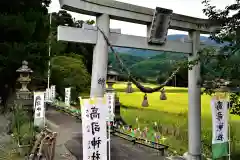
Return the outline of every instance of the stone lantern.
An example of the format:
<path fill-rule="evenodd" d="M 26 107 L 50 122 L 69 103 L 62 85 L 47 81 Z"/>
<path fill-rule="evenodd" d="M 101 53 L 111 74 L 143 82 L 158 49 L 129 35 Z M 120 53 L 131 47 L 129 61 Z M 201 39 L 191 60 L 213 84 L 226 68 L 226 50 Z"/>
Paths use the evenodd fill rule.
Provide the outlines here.
<path fill-rule="evenodd" d="M 22 64 L 22 66 L 18 69 L 15 71 L 20 74 L 19 78 L 16 80 L 21 84 L 21 88 L 17 91 L 16 96 L 17 101 L 24 106 L 24 108 L 28 110 L 29 108 L 32 112 L 33 100 L 33 95 L 31 91 L 29 91 L 28 86 L 28 85 L 31 81 L 30 75 L 33 71 L 28 67 L 28 63 L 27 61 L 23 61 Z"/>
<path fill-rule="evenodd" d="M 20 91 L 23 92 L 27 92 L 29 91 L 27 87 L 27 85 L 31 82 L 30 73 L 34 72 L 29 68 L 28 67 L 28 63 L 27 61 L 23 61 L 22 64 L 22 65 L 16 72 L 20 73 L 20 77 L 18 78 L 18 82 L 22 85 Z"/>
<path fill-rule="evenodd" d="M 108 65 L 107 78 L 107 82 L 106 82 L 108 87 L 106 88 L 106 92 L 115 92 L 114 88 L 113 87 L 113 86 L 116 82 L 118 78 L 119 74 L 119 73 L 113 70 L 111 64 L 109 67 Z M 115 116 L 115 121 L 119 121 L 117 120 L 121 119 L 120 112 L 120 105 L 119 98 L 115 93 L 115 108 L 114 112 Z"/>
<path fill-rule="evenodd" d="M 108 86 L 107 90 L 105 91 L 109 92 L 114 91 L 113 86 L 116 82 L 119 75 L 119 73 L 113 70 L 111 64 L 109 67 L 108 65 L 107 78 L 107 82 L 106 82 Z"/>

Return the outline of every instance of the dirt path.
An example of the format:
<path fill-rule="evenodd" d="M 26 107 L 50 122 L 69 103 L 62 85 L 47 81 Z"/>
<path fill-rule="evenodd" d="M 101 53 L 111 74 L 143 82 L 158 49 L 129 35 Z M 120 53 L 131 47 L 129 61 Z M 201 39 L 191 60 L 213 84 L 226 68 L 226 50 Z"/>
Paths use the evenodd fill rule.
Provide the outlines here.
<path fill-rule="evenodd" d="M 65 144 L 66 148 L 79 160 L 82 160 L 82 141 L 81 126 L 81 122 L 77 121 L 75 118 L 68 116 L 63 113 L 58 112 L 52 109 L 50 109 L 46 114 L 47 119 L 54 125 L 55 125 L 56 130 L 58 130 L 59 134 L 58 143 L 56 144 L 61 145 Z M 138 145 L 134 145 L 131 143 L 118 137 L 112 136 L 111 139 L 111 160 L 149 160 L 147 159 L 156 160 L 164 160 L 164 157 L 161 157 L 157 151 L 143 146 Z"/>

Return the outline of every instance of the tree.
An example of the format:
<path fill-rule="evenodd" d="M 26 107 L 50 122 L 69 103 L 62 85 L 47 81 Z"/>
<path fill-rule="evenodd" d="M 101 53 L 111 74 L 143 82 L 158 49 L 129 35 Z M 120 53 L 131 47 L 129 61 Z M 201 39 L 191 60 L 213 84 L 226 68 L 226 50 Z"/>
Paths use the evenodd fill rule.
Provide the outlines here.
<path fill-rule="evenodd" d="M 52 80 L 53 84 L 56 84 L 57 90 L 61 97 L 64 97 L 65 93 L 64 88 L 69 87 L 71 87 L 71 94 L 72 100 L 77 101 L 78 101 L 79 93 L 89 91 L 90 81 L 90 76 L 83 62 L 82 57 L 82 56 L 74 54 L 67 54 L 69 55 L 61 56 L 57 56 L 51 59 L 52 66 L 51 71 L 52 69 Z"/>
<path fill-rule="evenodd" d="M 52 13 L 52 17 L 51 34 L 52 40 L 51 38 L 52 46 L 52 50 L 53 56 L 56 55 L 63 55 L 66 53 L 73 53 L 78 54 L 83 56 L 83 61 L 86 66 L 89 73 L 91 73 L 92 69 L 92 64 L 93 48 L 94 46 L 90 44 L 82 44 L 70 42 L 61 42 L 57 41 L 57 28 L 59 25 L 66 26 L 74 27 L 78 28 L 82 28 L 84 22 L 90 25 L 91 25 L 95 23 L 95 21 L 91 20 L 89 20 L 85 22 L 81 20 L 79 20 L 75 21 L 70 14 L 66 11 L 61 10 L 57 13 Z"/>
<path fill-rule="evenodd" d="M 1 28 L 0 43 L 0 95 L 3 99 L 5 105 L 11 90 L 14 91 L 17 77 L 19 76 L 15 71 L 20 67 L 23 60 L 27 60 L 29 62 L 29 66 L 34 72 L 32 76 L 32 85 L 40 85 L 46 86 L 47 80 L 47 64 L 49 59 L 48 52 L 49 42 L 51 42 L 51 53 L 52 57 L 66 55 L 66 53 L 74 53 L 82 55 L 82 62 L 87 65 L 88 72 L 91 72 L 92 62 L 92 56 L 93 46 L 89 45 L 68 43 L 66 42 L 57 42 L 57 25 L 65 25 L 73 27 L 82 27 L 83 21 L 75 21 L 69 13 L 65 11 L 61 11 L 52 14 L 52 25 L 49 26 L 50 17 L 47 8 L 50 4 L 50 0 L 33 0 L 29 1 L 23 0 L 18 1 L 11 0 L 7 1 L 0 1 L 0 7 L 1 11 L 0 16 L 0 30 Z M 95 22 L 90 20 L 85 23 L 94 24 Z"/>
<path fill-rule="evenodd" d="M 211 58 L 213 58 L 212 55 L 215 54 L 214 60 L 205 59 L 207 60 L 204 60 L 215 64 L 212 67 L 218 71 L 217 78 L 223 79 L 231 81 L 231 87 L 238 87 L 240 84 L 240 80 L 239 82 L 240 77 L 239 73 L 240 69 L 240 40 L 240 5 L 239 0 L 236 0 L 235 3 L 225 7 L 225 9 L 221 10 L 217 9 L 217 7 L 210 4 L 211 0 L 204 0 L 203 3 L 205 5 L 205 9 L 203 11 L 209 18 L 212 22 L 216 22 L 221 26 L 220 31 L 212 34 L 211 37 L 212 39 L 221 44 L 224 44 L 219 53 L 217 54 L 216 50 L 208 48 L 202 51 L 205 55 L 210 55 Z M 232 109 L 232 113 L 235 113 L 239 115 L 240 111 L 239 110 L 239 94 L 231 94 L 231 102 L 236 105 Z M 211 78 L 215 78 L 212 75 Z"/>
<path fill-rule="evenodd" d="M 48 14 L 47 7 L 49 6 L 50 0 L 30 0 L 32 1 L 21 0 L 17 1 L 11 0 L 7 1 L 0 1 L 0 8 L 1 11 L 0 16 L 0 30 L 1 28 L 0 43 L 0 95 L 5 103 L 9 95 L 11 90 L 15 88 L 16 79 L 18 76 L 15 71 L 20 67 L 23 60 L 27 60 L 29 63 L 29 65 L 34 71 L 33 77 L 41 77 L 44 73 L 48 59 L 47 55 L 49 29 L 48 20 Z"/>

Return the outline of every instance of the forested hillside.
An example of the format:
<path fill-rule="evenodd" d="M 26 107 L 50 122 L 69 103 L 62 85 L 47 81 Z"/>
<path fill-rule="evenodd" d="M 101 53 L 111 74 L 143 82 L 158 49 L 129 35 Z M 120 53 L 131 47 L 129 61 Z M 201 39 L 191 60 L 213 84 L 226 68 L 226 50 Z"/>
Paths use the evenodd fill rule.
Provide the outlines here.
<path fill-rule="evenodd" d="M 139 78 L 144 81 L 149 81 L 149 79 L 152 83 L 154 80 L 156 84 L 157 80 L 158 79 L 162 79 L 159 81 L 162 81 L 170 75 L 172 71 L 176 68 L 176 63 L 182 61 L 186 59 L 186 55 L 177 53 L 176 54 L 168 53 L 163 52 L 161 53 L 158 52 L 155 56 L 147 57 L 145 53 L 144 55 L 139 54 L 135 54 L 119 53 L 120 56 L 125 65 L 129 68 L 133 75 Z M 120 73 L 125 74 L 122 70 L 115 58 L 115 56 L 111 53 L 109 53 L 109 63 L 111 63 L 114 69 L 120 72 Z"/>
<path fill-rule="evenodd" d="M 177 63 L 188 59 L 186 54 L 154 51 L 137 49 L 127 48 L 120 48 L 116 47 L 115 49 L 120 56 L 126 66 L 129 68 L 133 75 L 139 78 L 143 81 L 154 83 L 161 83 L 173 72 L 176 67 Z M 220 76 L 217 70 L 216 62 L 214 59 L 201 65 L 203 76 Z M 178 86 L 187 86 L 188 77 L 187 74 L 187 69 L 185 68 L 178 73 L 174 82 L 170 82 L 169 85 L 174 85 L 176 82 Z M 118 71 L 124 75 L 125 74 L 122 70 L 115 58 L 113 54 L 110 51 L 109 56 L 109 63 L 111 63 L 114 69 Z M 172 40 L 187 39 L 187 35 L 183 35 L 169 35 L 167 40 Z M 217 43 L 207 37 L 201 36 L 201 41 L 208 45 L 217 45 Z"/>

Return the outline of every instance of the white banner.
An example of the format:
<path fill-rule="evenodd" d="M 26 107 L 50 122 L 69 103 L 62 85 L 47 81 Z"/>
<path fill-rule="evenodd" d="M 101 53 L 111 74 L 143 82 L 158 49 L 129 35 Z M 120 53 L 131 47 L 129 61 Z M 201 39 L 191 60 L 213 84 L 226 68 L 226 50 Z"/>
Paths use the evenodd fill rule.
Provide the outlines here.
<path fill-rule="evenodd" d="M 51 92 L 50 90 L 51 96 L 50 100 L 51 99 L 53 102 L 55 100 L 56 96 L 56 86 L 54 85 L 51 86 Z"/>
<path fill-rule="evenodd" d="M 105 98 L 97 98 L 95 99 L 81 99 L 82 126 L 83 144 L 83 160 L 88 160 L 92 159 L 99 160 L 107 160 L 107 132 L 106 127 L 107 129 L 106 118 L 107 114 Z"/>
<path fill-rule="evenodd" d="M 66 106 L 70 106 L 71 96 L 71 88 L 65 88 L 65 104 Z"/>
<path fill-rule="evenodd" d="M 218 99 L 214 97 L 211 102 L 212 114 L 212 126 L 213 130 L 212 137 L 212 142 L 213 144 L 220 143 L 228 142 L 228 101 L 225 99 Z"/>
<path fill-rule="evenodd" d="M 114 117 L 115 103 L 115 93 L 113 92 L 111 93 L 106 93 L 106 101 L 109 113 L 107 119 L 109 121 L 114 121 Z"/>
<path fill-rule="evenodd" d="M 35 109 L 34 116 L 34 125 L 38 125 L 36 126 L 42 125 L 44 124 L 45 114 L 44 99 L 44 92 L 34 92 L 34 111 Z"/>
<path fill-rule="evenodd" d="M 47 92 L 45 90 L 44 95 L 44 100 L 46 103 L 47 99 Z"/>
<path fill-rule="evenodd" d="M 50 89 L 48 88 L 46 88 L 45 95 L 45 102 L 50 102 Z"/>

